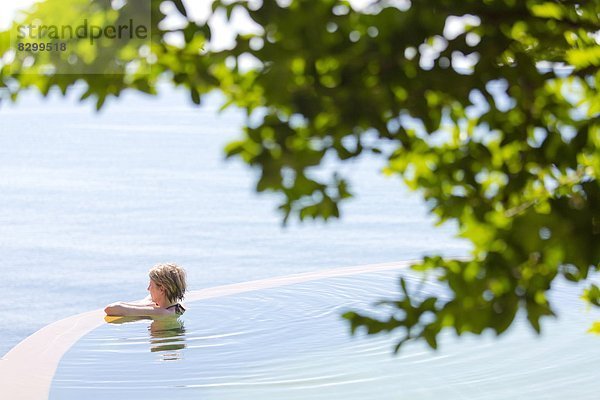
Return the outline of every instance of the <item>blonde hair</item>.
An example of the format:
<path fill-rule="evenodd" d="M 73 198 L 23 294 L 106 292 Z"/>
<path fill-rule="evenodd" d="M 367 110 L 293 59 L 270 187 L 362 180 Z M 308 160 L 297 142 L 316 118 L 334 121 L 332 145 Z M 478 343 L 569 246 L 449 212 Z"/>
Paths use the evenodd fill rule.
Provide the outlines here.
<path fill-rule="evenodd" d="M 187 288 L 186 281 L 186 273 L 184 269 L 175 263 L 159 263 L 149 270 L 149 276 L 156 284 L 164 289 L 167 299 L 172 302 L 174 301 L 183 299 L 185 293 Z"/>

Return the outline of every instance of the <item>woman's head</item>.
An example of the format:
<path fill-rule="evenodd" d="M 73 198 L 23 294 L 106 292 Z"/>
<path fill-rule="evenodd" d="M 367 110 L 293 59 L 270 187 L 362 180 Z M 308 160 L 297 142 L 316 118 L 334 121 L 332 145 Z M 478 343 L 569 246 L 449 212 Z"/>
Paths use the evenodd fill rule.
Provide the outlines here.
<path fill-rule="evenodd" d="M 166 299 L 171 302 L 177 301 L 183 299 L 186 289 L 186 274 L 183 268 L 174 263 L 162 263 L 154 266 L 149 272 L 149 277 L 156 287 L 165 294 Z"/>

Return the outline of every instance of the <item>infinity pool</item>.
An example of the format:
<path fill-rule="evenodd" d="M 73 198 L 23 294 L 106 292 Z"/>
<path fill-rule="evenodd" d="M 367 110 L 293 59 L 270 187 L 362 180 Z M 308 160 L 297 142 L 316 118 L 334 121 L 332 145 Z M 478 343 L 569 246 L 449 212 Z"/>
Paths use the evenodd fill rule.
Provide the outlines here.
<path fill-rule="evenodd" d="M 599 314 L 585 311 L 578 297 L 578 291 L 564 283 L 553 290 L 553 302 L 558 305 L 560 320 L 546 321 L 544 335 L 539 337 L 522 321 L 501 339 L 464 337 L 457 341 L 451 334 L 441 340 L 441 350 L 432 351 L 417 343 L 408 346 L 397 356 L 392 356 L 393 337 L 381 336 L 366 338 L 363 333 L 351 338 L 347 324 L 339 316 L 344 310 L 369 308 L 377 299 L 393 297 L 397 290 L 398 270 L 332 278 L 194 302 L 180 319 L 168 322 L 137 320 L 121 323 L 108 323 L 88 334 L 66 353 L 59 366 L 52 385 L 50 399 L 168 399 L 494 399 L 595 399 L 600 389 L 596 368 L 600 353 L 600 338 L 585 332 Z"/>

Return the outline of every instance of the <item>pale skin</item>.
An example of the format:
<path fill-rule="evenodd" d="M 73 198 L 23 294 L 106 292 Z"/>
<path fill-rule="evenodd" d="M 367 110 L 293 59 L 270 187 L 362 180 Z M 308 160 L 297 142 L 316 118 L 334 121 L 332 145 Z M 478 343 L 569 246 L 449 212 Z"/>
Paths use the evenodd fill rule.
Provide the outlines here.
<path fill-rule="evenodd" d="M 147 297 L 141 300 L 132 302 L 118 302 L 110 304 L 104 309 L 105 313 L 110 316 L 147 316 L 151 317 L 168 316 L 175 314 L 175 310 L 167 310 L 166 308 L 177 303 L 169 301 L 163 288 L 152 280 L 151 279 L 147 290 L 151 293 Z"/>

